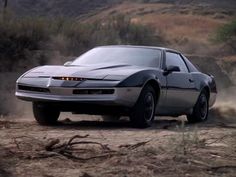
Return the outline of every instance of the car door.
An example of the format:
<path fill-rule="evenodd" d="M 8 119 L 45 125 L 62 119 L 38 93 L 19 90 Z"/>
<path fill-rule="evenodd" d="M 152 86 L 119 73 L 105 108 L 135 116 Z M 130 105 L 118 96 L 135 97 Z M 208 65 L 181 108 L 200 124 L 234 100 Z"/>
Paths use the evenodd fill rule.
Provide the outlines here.
<path fill-rule="evenodd" d="M 166 96 L 165 105 L 172 114 L 178 114 L 184 112 L 192 107 L 193 107 L 195 98 L 197 96 L 197 92 L 196 90 L 194 81 L 192 76 L 185 62 L 180 54 L 170 51 L 166 51 L 165 56 L 165 63 L 166 67 L 171 66 L 178 66 L 180 70 L 180 71 L 171 72 L 166 75 L 166 79 L 167 83 L 166 87 Z"/>

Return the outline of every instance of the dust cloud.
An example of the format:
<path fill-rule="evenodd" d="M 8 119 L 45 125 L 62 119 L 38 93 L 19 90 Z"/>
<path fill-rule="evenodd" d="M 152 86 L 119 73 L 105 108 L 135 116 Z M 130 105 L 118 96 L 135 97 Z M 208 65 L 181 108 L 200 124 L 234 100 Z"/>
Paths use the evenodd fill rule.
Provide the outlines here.
<path fill-rule="evenodd" d="M 15 88 L 17 79 L 24 73 L 28 70 L 35 67 L 40 65 L 37 60 L 36 58 L 32 58 L 31 62 L 27 64 L 27 63 L 23 62 L 15 66 L 14 65 L 15 71 L 9 72 L 4 72 L 0 70 L 0 82 L 1 80 L 0 89 L 0 117 L 6 116 L 9 117 L 27 118 L 32 117 L 32 105 L 30 102 L 26 102 L 18 99 L 15 96 Z M 49 58 L 46 63 L 46 64 L 53 65 L 62 65 L 66 61 L 72 58 L 73 57 L 64 57 L 57 52 L 52 53 Z"/>
<path fill-rule="evenodd" d="M 21 117 L 21 116 L 30 114 L 31 111 L 30 110 L 31 107 L 29 103 L 18 100 L 15 96 L 15 84 L 17 79 L 22 73 L 5 72 L 1 72 L 3 73 L 0 73 L 0 78 L 1 82 L 0 87 L 0 115 L 2 116 L 15 115 Z"/>
<path fill-rule="evenodd" d="M 214 121 L 226 123 L 236 123 L 236 87 L 230 87 L 232 88 L 227 88 L 218 92 L 217 100 L 214 106 L 210 111 L 210 116 L 209 116 L 212 121 Z"/>

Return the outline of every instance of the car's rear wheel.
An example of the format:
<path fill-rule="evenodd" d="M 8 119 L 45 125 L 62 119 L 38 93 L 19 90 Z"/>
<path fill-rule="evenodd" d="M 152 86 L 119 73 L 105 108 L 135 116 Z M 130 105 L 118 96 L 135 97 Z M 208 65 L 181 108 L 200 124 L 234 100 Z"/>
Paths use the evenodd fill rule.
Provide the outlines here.
<path fill-rule="evenodd" d="M 155 115 L 156 101 L 156 94 L 154 88 L 149 85 L 148 85 L 143 88 L 143 89 L 138 100 L 132 110 L 130 116 L 130 120 L 133 126 L 139 128 L 145 128 L 151 126 Z"/>
<path fill-rule="evenodd" d="M 36 121 L 41 125 L 54 125 L 56 124 L 60 114 L 60 111 L 54 107 L 52 107 L 49 105 L 42 103 L 34 102 L 33 105 L 33 113 Z"/>
<path fill-rule="evenodd" d="M 207 93 L 204 89 L 204 91 L 202 91 L 195 106 L 194 106 L 192 114 L 188 115 L 187 116 L 188 122 L 191 123 L 199 122 L 207 120 L 208 116 L 209 106 Z"/>

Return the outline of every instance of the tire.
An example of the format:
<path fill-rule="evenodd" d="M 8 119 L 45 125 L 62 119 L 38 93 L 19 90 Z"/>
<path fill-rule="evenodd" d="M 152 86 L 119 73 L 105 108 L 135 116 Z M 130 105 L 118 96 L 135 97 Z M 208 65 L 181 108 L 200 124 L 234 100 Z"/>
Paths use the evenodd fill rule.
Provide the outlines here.
<path fill-rule="evenodd" d="M 157 103 L 155 90 L 149 85 L 148 85 L 144 87 L 140 95 L 138 100 L 132 110 L 130 116 L 130 120 L 133 126 L 137 128 L 146 128 L 151 126 L 155 115 L 156 102 Z"/>
<path fill-rule="evenodd" d="M 34 102 L 33 105 L 33 113 L 36 121 L 41 125 L 54 125 L 56 124 L 60 114 L 60 113 L 61 112 L 53 107 L 49 107 L 51 106 L 42 103 L 38 103 Z"/>
<path fill-rule="evenodd" d="M 120 117 L 120 116 L 115 115 L 117 116 L 107 115 L 103 115 L 102 117 L 103 121 L 119 121 Z"/>
<path fill-rule="evenodd" d="M 209 107 L 208 98 L 207 94 L 208 95 L 206 91 L 202 91 L 199 97 L 197 102 L 194 107 L 193 110 L 192 114 L 188 115 L 187 116 L 188 122 L 190 123 L 194 123 L 199 122 L 206 121 L 208 117 Z"/>

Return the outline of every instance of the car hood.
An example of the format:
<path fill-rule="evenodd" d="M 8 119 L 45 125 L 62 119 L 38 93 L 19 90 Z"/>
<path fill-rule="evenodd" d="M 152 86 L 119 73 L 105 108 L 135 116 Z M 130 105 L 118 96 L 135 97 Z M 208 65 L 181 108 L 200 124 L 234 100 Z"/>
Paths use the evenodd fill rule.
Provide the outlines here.
<path fill-rule="evenodd" d="M 119 78 L 118 80 L 125 78 L 137 72 L 145 69 L 144 67 L 122 64 L 98 64 L 100 65 L 78 66 L 71 65 L 67 66 L 43 66 L 35 68 L 23 75 L 23 77 L 36 77 L 34 78 L 41 77 L 78 77 L 92 79 L 105 79 L 106 77 L 110 79 L 115 79 Z"/>

